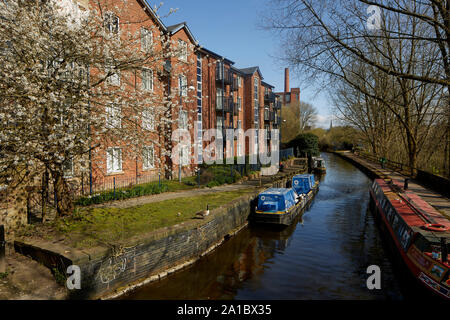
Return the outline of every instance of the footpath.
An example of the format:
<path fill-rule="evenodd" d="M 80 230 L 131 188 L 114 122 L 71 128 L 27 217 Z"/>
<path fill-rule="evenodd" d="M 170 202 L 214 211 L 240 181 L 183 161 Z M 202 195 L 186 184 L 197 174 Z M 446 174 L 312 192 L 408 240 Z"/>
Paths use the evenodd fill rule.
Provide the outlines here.
<path fill-rule="evenodd" d="M 408 188 L 415 193 L 450 220 L 450 199 L 439 193 L 429 189 L 430 188 L 425 187 L 417 181 L 392 169 L 386 167 L 382 168 L 381 164 L 365 159 L 350 152 L 338 152 L 338 154 L 344 158 L 350 159 L 351 162 L 355 162 L 370 171 L 375 175 L 379 177 L 388 178 L 403 181 L 407 178 L 409 179 Z"/>

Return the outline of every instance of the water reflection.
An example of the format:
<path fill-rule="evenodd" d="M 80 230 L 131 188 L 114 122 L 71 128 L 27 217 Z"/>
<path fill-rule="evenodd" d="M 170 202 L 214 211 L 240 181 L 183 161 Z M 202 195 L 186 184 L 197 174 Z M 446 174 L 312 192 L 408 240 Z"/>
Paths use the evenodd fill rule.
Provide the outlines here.
<path fill-rule="evenodd" d="M 347 162 L 331 154 L 324 154 L 328 174 L 316 178 L 320 180 L 320 190 L 308 209 L 290 226 L 281 230 L 275 230 L 266 226 L 249 226 L 214 252 L 184 271 L 175 274 L 159 282 L 148 285 L 125 297 L 127 299 L 402 299 L 406 296 L 403 291 L 407 291 L 396 274 L 372 216 L 368 211 L 368 188 L 370 181 L 364 174 Z M 379 265 L 382 271 L 382 290 L 368 290 L 366 286 L 366 268 L 373 264 Z"/>

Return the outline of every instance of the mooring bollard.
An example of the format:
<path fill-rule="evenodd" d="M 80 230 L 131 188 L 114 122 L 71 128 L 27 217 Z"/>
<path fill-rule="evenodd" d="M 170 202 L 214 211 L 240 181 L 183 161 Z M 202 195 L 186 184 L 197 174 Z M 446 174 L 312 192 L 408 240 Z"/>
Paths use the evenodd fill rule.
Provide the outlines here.
<path fill-rule="evenodd" d="M 6 265 L 5 252 L 5 248 L 6 244 L 5 239 L 4 225 L 0 225 L 0 273 L 5 273 L 6 271 Z"/>
<path fill-rule="evenodd" d="M 405 178 L 404 183 L 404 190 L 407 190 L 408 189 L 409 179 L 410 178 Z"/>

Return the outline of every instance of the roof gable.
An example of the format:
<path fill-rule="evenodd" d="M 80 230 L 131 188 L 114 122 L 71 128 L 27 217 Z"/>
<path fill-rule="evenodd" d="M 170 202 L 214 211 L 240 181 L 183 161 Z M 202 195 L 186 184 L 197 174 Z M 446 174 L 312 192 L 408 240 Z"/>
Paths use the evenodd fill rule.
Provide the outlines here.
<path fill-rule="evenodd" d="M 255 72 L 258 72 L 259 76 L 262 79 L 260 80 L 264 79 L 260 70 L 258 66 L 254 66 L 256 67 L 252 67 L 240 69 L 240 71 L 246 75 L 247 76 L 253 76 Z"/>
<path fill-rule="evenodd" d="M 187 25 L 186 21 L 181 23 L 173 25 L 167 27 L 167 29 L 171 36 L 184 29 L 186 33 L 193 43 L 193 44 L 198 45 L 198 41 L 195 38 Z"/>

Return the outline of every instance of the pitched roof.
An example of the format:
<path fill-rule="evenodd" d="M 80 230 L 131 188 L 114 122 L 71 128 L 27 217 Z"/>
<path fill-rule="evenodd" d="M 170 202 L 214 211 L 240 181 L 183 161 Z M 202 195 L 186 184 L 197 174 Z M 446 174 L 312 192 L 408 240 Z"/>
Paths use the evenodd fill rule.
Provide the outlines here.
<path fill-rule="evenodd" d="M 254 66 L 256 67 L 243 68 L 239 70 L 246 75 L 252 75 L 257 71 L 261 79 L 263 79 L 262 73 L 261 72 L 258 66 Z"/>
<path fill-rule="evenodd" d="M 272 89 L 276 88 L 275 87 L 267 83 L 268 82 L 261 81 L 261 84 L 266 87 L 270 87 Z"/>
<path fill-rule="evenodd" d="M 225 62 L 231 65 L 235 64 L 235 62 L 228 59 L 221 55 L 210 50 L 205 48 L 206 47 L 201 47 L 198 49 L 202 52 L 212 56 L 218 59 L 224 59 Z"/>
<path fill-rule="evenodd" d="M 186 22 L 183 22 L 173 25 L 167 27 L 167 29 L 170 34 L 171 35 L 175 34 L 182 29 L 185 29 L 186 32 L 191 39 L 192 42 L 196 45 L 198 45 L 198 42 L 193 35 L 188 26 Z"/>
<path fill-rule="evenodd" d="M 164 31 L 166 32 L 167 31 L 167 27 L 164 24 L 159 17 L 151 7 L 147 1 L 145 0 L 138 0 L 138 2 L 142 3 L 144 7 L 144 10 L 149 12 L 150 14 Z"/>

